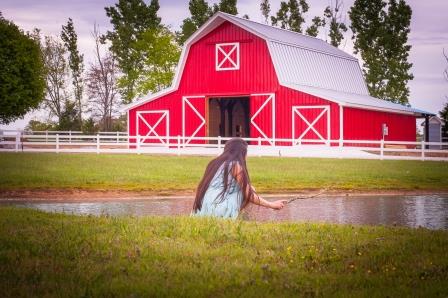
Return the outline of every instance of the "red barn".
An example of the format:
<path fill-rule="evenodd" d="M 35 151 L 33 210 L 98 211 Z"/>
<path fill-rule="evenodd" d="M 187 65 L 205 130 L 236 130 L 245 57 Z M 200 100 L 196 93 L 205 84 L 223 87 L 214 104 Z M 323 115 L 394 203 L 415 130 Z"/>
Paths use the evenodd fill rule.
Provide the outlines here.
<path fill-rule="evenodd" d="M 130 136 L 156 136 L 161 143 L 166 143 L 164 136 L 184 136 L 186 145 L 191 142 L 193 137 L 237 136 L 263 139 L 263 144 L 286 144 L 275 140 L 282 139 L 293 139 L 295 143 L 311 140 L 316 143 L 337 144 L 338 140 L 380 140 L 383 136 L 383 124 L 388 127 L 387 140 L 400 141 L 416 141 L 416 118 L 428 114 L 423 111 L 371 97 L 367 88 L 357 59 L 341 50 L 319 39 L 218 12 L 186 41 L 172 86 L 155 94 L 148 95 L 127 106 L 128 116 L 128 132 Z"/>

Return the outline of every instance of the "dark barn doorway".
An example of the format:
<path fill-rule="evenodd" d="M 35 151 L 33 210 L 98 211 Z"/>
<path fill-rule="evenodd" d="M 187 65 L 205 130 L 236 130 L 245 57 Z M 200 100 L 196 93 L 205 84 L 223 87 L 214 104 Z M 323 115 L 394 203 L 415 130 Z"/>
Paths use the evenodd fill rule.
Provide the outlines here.
<path fill-rule="evenodd" d="M 250 108 L 249 103 L 250 105 L 249 97 L 223 97 L 221 98 L 215 97 L 213 98 L 209 98 L 208 113 L 208 137 L 215 137 L 220 136 L 225 137 L 250 137 Z"/>

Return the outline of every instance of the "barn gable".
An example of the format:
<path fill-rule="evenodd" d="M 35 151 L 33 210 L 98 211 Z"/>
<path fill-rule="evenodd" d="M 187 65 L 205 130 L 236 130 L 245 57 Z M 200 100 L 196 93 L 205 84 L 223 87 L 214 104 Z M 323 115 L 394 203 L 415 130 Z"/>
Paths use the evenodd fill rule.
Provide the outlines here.
<path fill-rule="evenodd" d="M 176 91 L 184 79 L 184 71 L 192 48 L 201 40 L 215 30 L 219 30 L 225 22 L 236 26 L 249 33 L 258 37 L 266 44 L 271 62 L 267 64 L 273 64 L 278 83 L 283 86 L 331 101 L 341 105 L 374 110 L 386 110 L 397 113 L 413 114 L 419 116 L 431 113 L 371 97 L 368 92 L 358 60 L 354 57 L 320 39 L 259 23 L 224 13 L 219 12 L 211 18 L 196 32 L 186 42 L 182 52 L 172 85 L 168 88 L 157 93 L 145 96 L 125 107 L 126 111 Z M 212 57 L 225 57 L 226 49 L 233 50 L 221 66 L 217 61 L 213 60 L 218 71 L 239 70 L 241 61 L 241 45 L 231 48 L 236 45 L 235 40 L 227 40 L 220 50 L 217 44 Z M 200 81 L 204 84 L 211 83 L 207 81 Z M 256 76 L 258 72 L 253 72 L 252 76 Z M 214 80 L 215 84 L 221 82 Z"/>

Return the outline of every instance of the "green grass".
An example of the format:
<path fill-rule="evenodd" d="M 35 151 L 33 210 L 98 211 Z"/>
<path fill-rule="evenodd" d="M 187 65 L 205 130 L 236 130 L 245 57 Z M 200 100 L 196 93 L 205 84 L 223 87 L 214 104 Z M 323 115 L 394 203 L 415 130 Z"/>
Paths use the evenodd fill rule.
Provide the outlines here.
<path fill-rule="evenodd" d="M 211 157 L 184 157 L 170 156 L 90 154 L 0 153 L 0 189 L 6 190 L 55 188 L 62 189 L 129 190 L 144 190 L 160 193 L 182 191 L 194 191 Z M 258 191 L 271 193 L 328 187 L 335 189 L 364 191 L 387 190 L 448 190 L 448 162 L 414 161 L 395 161 L 332 159 L 262 158 L 248 158 L 248 165 L 252 181 Z"/>
<path fill-rule="evenodd" d="M 87 217 L 43 213 L 35 210 L 2 207 L 0 213 L 0 291 L 2 297 L 37 296 L 92 296 L 111 297 L 178 296 L 283 297 L 287 296 L 392 297 L 448 297 L 448 260 L 446 252 L 448 245 L 448 232 L 392 227 L 381 227 L 320 224 L 264 223 L 181 217 L 143 217 L 139 218 Z"/>

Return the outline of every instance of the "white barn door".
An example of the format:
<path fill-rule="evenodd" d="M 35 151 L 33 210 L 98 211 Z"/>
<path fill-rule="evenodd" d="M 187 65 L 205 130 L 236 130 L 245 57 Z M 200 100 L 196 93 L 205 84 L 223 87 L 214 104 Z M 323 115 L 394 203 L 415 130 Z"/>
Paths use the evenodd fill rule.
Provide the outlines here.
<path fill-rule="evenodd" d="M 251 94 L 250 105 L 250 112 L 252 116 L 250 120 L 251 132 L 251 138 L 255 138 L 260 137 L 262 140 L 262 144 L 267 145 L 275 145 L 275 93 L 267 93 L 265 94 Z"/>
<path fill-rule="evenodd" d="M 140 138 L 139 139 L 139 145 L 143 145 L 145 143 L 158 143 L 166 145 L 170 144 L 169 143 L 169 110 L 153 110 L 151 111 L 137 111 L 137 121 L 136 126 L 137 134 Z"/>
<path fill-rule="evenodd" d="M 308 141 L 312 140 L 312 142 L 304 142 L 304 144 L 324 143 L 328 145 L 331 139 L 330 114 L 330 105 L 325 105 L 321 106 L 292 106 L 292 133 L 293 145 L 302 144 L 302 141 Z"/>
<path fill-rule="evenodd" d="M 182 134 L 185 145 L 191 142 L 193 138 L 199 135 L 201 129 L 205 129 L 206 120 L 205 117 L 205 96 L 183 96 L 182 99 Z"/>

